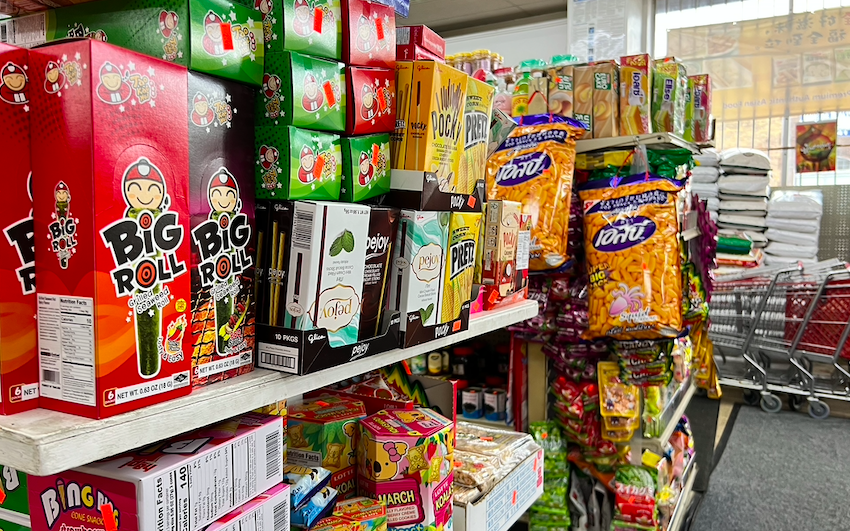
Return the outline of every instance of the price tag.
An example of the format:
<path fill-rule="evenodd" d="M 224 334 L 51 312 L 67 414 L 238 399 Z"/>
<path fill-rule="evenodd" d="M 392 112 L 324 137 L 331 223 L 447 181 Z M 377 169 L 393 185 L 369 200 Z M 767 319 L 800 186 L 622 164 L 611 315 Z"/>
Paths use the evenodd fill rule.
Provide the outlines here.
<path fill-rule="evenodd" d="M 336 103 L 335 95 L 333 89 L 331 81 L 326 81 L 323 85 L 323 89 L 327 103 L 329 108 L 333 107 Z"/>
<path fill-rule="evenodd" d="M 379 17 L 375 20 L 376 28 L 377 39 L 382 42 L 385 38 L 384 28 L 383 23 L 383 19 Z"/>
<path fill-rule="evenodd" d="M 377 168 L 379 160 L 380 150 L 380 148 L 378 144 L 373 144 L 372 147 L 372 162 L 373 166 Z"/>
<path fill-rule="evenodd" d="M 325 164 L 325 159 L 324 155 L 319 155 L 317 158 L 315 167 L 314 171 L 314 175 L 316 179 L 321 180 L 323 171 L 323 168 Z"/>
<path fill-rule="evenodd" d="M 382 113 L 386 112 L 388 105 L 386 94 L 382 87 L 377 89 L 377 94 L 379 106 L 379 112 Z"/>
<path fill-rule="evenodd" d="M 230 23 L 220 23 L 220 28 L 222 40 L 222 45 L 223 49 L 227 51 L 231 51 L 234 49 L 231 25 Z"/>
<path fill-rule="evenodd" d="M 322 32 L 324 13 L 321 7 L 316 7 L 314 11 L 313 26 L 313 30 L 317 33 L 321 34 Z"/>
<path fill-rule="evenodd" d="M 117 523 L 115 517 L 112 506 L 108 504 L 104 504 L 99 507 L 100 512 L 103 518 L 104 528 L 108 531 L 117 531 L 118 529 Z"/>
<path fill-rule="evenodd" d="M 2 486 L 2 484 L 0 484 L 0 505 L 1 505 L 5 502 L 6 496 L 6 494 Z"/>

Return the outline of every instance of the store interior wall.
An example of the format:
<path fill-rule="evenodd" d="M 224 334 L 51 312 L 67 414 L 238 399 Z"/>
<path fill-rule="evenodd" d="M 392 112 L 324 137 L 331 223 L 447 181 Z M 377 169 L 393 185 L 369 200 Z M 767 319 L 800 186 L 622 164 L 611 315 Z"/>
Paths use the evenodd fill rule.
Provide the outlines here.
<path fill-rule="evenodd" d="M 469 52 L 481 49 L 488 49 L 503 56 L 505 65 L 513 66 L 524 60 L 533 58 L 548 59 L 555 55 L 568 54 L 567 27 L 567 17 L 555 18 L 550 20 L 511 27 L 487 30 L 446 38 L 447 54 L 454 54 L 460 52 Z"/>

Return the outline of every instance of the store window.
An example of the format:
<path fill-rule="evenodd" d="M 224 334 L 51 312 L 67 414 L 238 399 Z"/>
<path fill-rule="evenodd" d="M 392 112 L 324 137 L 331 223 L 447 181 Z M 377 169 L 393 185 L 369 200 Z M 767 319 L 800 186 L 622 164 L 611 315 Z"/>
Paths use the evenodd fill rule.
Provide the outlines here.
<path fill-rule="evenodd" d="M 850 185 L 850 0 L 748 0 L 738 1 L 700 0 L 656 0 L 655 55 L 659 57 L 673 55 L 684 60 L 690 72 L 711 74 L 713 83 L 713 114 L 717 119 L 715 139 L 718 150 L 739 147 L 756 148 L 769 153 L 774 170 L 772 186 Z M 837 151 L 835 171 L 798 173 L 796 162 L 797 124 L 837 121 Z"/>

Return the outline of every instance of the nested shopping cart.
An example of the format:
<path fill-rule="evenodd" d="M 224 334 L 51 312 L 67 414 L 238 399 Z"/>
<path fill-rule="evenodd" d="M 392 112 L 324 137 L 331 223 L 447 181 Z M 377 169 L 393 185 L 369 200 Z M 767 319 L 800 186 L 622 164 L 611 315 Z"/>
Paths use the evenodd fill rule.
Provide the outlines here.
<path fill-rule="evenodd" d="M 834 260 L 807 267 L 760 269 L 716 282 L 712 296 L 709 335 L 714 345 L 715 360 L 721 385 L 744 389 L 747 402 L 754 405 L 758 403 L 766 412 L 778 412 L 783 405 L 777 393 L 786 393 L 791 409 L 798 410 L 807 402 L 809 415 L 819 419 L 828 417 L 831 409 L 821 398 L 850 401 L 850 295 L 850 272 L 846 263 Z"/>

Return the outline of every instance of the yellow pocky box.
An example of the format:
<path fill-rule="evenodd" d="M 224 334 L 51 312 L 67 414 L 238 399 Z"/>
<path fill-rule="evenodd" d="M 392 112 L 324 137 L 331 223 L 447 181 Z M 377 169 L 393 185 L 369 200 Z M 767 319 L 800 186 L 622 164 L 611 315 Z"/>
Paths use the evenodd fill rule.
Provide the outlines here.
<path fill-rule="evenodd" d="M 443 288 L 443 296 L 441 300 L 441 323 L 449 322 L 459 317 L 462 305 L 471 299 L 471 295 L 475 265 L 476 250 L 482 217 L 482 213 L 462 213 L 452 212 L 449 227 L 449 245 L 446 260 Z"/>

